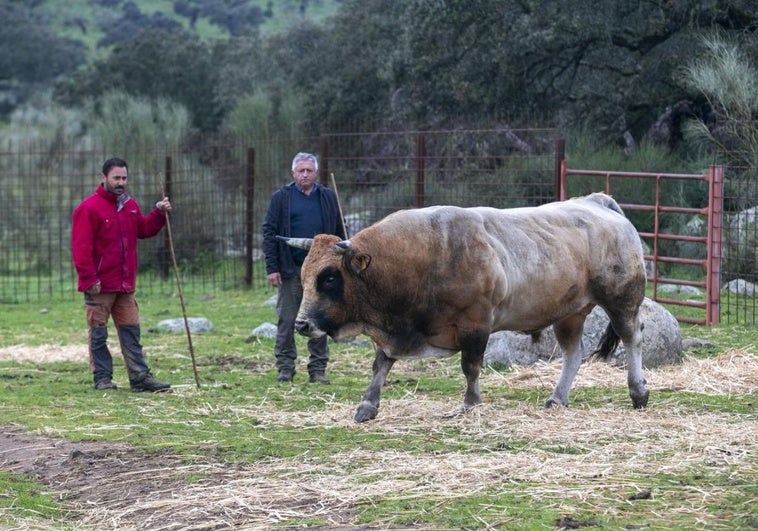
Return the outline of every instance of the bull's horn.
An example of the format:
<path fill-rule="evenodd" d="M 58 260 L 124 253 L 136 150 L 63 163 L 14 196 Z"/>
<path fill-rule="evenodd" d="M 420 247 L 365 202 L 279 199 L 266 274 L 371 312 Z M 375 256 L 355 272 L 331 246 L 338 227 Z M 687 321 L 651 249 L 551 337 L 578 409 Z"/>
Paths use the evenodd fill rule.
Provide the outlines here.
<path fill-rule="evenodd" d="M 305 250 L 309 250 L 312 245 L 314 240 L 311 238 L 293 238 L 285 237 L 277 235 L 276 238 L 284 242 L 293 247 L 299 248 Z"/>
<path fill-rule="evenodd" d="M 335 250 L 338 254 L 344 254 L 350 250 L 352 249 L 352 245 L 350 241 L 348 240 L 344 240 L 335 244 L 336 247 Z"/>

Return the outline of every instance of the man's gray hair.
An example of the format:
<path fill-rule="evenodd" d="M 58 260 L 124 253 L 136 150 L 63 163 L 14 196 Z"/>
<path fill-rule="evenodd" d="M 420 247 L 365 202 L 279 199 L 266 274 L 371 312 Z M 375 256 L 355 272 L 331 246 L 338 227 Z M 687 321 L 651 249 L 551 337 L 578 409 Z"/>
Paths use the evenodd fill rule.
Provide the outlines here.
<path fill-rule="evenodd" d="M 312 154 L 304 152 L 300 152 L 295 155 L 292 161 L 291 169 L 294 171 L 296 166 L 298 162 L 303 161 L 309 161 L 313 163 L 315 171 L 318 171 L 319 166 L 318 161 L 316 156 Z"/>

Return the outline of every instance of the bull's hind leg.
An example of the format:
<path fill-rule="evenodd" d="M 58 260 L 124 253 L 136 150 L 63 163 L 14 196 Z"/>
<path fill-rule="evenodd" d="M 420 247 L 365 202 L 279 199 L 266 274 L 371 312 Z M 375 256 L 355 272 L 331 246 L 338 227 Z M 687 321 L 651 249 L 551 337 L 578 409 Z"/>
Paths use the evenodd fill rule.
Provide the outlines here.
<path fill-rule="evenodd" d="M 359 423 L 374 419 L 378 413 L 381 391 L 388 374 L 396 360 L 387 356 L 381 348 L 376 347 L 375 358 L 373 365 L 373 374 L 372 379 L 364 394 L 361 402 L 358 407 L 354 420 Z"/>
<path fill-rule="evenodd" d="M 585 314 L 575 314 L 553 325 L 556 338 L 563 352 L 563 359 L 561 373 L 557 384 L 551 396 L 545 403 L 545 407 L 560 406 L 568 406 L 571 387 L 582 361 L 583 350 L 582 339 L 583 328 L 586 316 Z"/>
<path fill-rule="evenodd" d="M 611 325 L 624 344 L 627 355 L 627 363 L 628 367 L 627 380 L 629 392 L 634 408 L 645 408 L 648 402 L 649 394 L 643 372 L 641 347 L 640 349 L 642 326 L 639 319 L 638 310 L 625 317 L 610 316 Z"/>

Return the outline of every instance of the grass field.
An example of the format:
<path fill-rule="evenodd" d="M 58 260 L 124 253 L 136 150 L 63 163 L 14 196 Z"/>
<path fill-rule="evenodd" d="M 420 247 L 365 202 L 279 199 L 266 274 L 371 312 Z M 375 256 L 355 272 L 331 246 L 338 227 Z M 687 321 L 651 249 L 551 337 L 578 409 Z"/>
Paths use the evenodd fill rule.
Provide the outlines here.
<path fill-rule="evenodd" d="M 216 329 L 192 336 L 201 388 L 196 387 L 185 335 L 155 332 L 158 321 L 182 315 L 176 296 L 140 298 L 144 347 L 156 376 L 173 384 L 173 393 L 132 394 L 115 343 L 117 391 L 94 392 L 86 359 L 83 313 L 80 302 L 2 305 L 0 337 L 0 527 L 39 529 L 80 529 L 125 528 L 156 529 L 291 528 L 569 529 L 582 527 L 616 529 L 752 529 L 758 526 L 756 453 L 758 372 L 754 328 L 683 326 L 682 336 L 709 339 L 715 346 L 688 354 L 681 365 L 646 371 L 651 393 L 648 409 L 633 411 L 626 389 L 626 373 L 601 362 L 582 366 L 568 408 L 544 410 L 541 406 L 558 377 L 559 365 L 547 364 L 505 372 L 486 369 L 482 377 L 483 405 L 465 414 L 458 413 L 464 386 L 458 358 L 399 362 L 390 374 L 377 420 L 357 425 L 351 420 L 370 375 L 372 354 L 366 345 L 332 344 L 331 386 L 309 384 L 302 354 L 294 384 L 276 384 L 271 340 L 250 338 L 251 330 L 264 321 L 275 322 L 273 308 L 263 305 L 273 290 L 233 291 L 187 296 L 188 316 L 210 318 Z"/>

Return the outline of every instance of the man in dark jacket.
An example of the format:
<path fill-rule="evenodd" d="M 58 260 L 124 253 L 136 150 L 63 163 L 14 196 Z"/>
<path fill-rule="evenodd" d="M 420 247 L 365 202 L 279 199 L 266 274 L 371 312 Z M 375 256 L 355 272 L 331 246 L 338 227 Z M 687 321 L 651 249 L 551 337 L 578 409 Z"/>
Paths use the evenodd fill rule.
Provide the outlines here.
<path fill-rule="evenodd" d="M 128 374 L 131 389 L 136 392 L 147 391 L 153 392 L 168 389 L 170 384 L 157 381 L 150 373 L 141 346 L 138 306 L 134 296 L 138 263 L 136 240 L 156 236 L 166 223 L 165 212 L 172 210 L 168 198 L 164 197 L 147 216 L 143 216 L 139 206 L 127 193 L 127 162 L 114 157 L 104 163 L 100 177 L 101 183 L 92 195 L 84 200 L 72 213 L 72 259 L 78 278 L 78 290 L 84 294 L 88 331 L 90 363 L 96 390 L 117 389 L 113 380 L 113 360 L 107 345 L 107 325 L 109 317 L 113 317 Z"/>
<path fill-rule="evenodd" d="M 334 234 L 343 239 L 347 238 L 334 191 L 317 183 L 318 161 L 314 155 L 307 153 L 298 153 L 293 159 L 291 167 L 293 182 L 278 189 L 272 196 L 263 227 L 264 241 L 263 245 L 268 282 L 279 289 L 277 304 L 277 336 L 274 350 L 278 372 L 277 381 L 290 382 L 294 378 L 297 353 L 294 336 L 294 322 L 304 293 L 300 279 L 300 269 L 308 251 L 294 248 L 276 239 L 276 236 L 311 238 L 318 234 Z M 329 384 L 325 373 L 329 357 L 327 336 L 317 339 L 309 339 L 307 345 L 310 355 L 308 364 L 309 382 Z"/>

